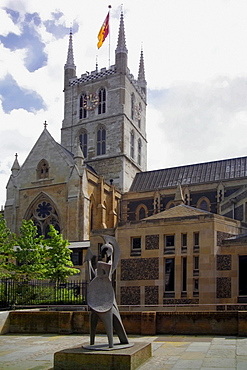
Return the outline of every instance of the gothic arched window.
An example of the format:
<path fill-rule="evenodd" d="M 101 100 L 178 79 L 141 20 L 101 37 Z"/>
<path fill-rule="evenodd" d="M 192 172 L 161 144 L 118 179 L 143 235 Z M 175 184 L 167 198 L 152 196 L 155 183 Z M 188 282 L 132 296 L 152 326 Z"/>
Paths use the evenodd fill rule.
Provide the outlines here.
<path fill-rule="evenodd" d="M 49 177 L 49 166 L 48 162 L 44 159 L 42 159 L 39 163 L 37 167 L 37 179 L 44 179 Z"/>
<path fill-rule="evenodd" d="M 133 92 L 131 95 L 131 119 L 133 120 L 135 116 L 135 96 Z"/>
<path fill-rule="evenodd" d="M 87 132 L 88 131 L 84 130 L 80 132 L 79 138 L 80 146 L 84 156 L 84 158 L 87 158 L 88 144 L 88 137 Z"/>
<path fill-rule="evenodd" d="M 210 202 L 208 198 L 206 197 L 202 197 L 202 199 L 201 197 L 197 203 L 197 208 L 201 209 L 202 210 L 210 212 Z"/>
<path fill-rule="evenodd" d="M 104 126 L 100 126 L 97 132 L 97 155 L 101 155 L 106 154 L 106 130 Z"/>
<path fill-rule="evenodd" d="M 106 92 L 105 88 L 101 88 L 99 91 L 98 97 L 99 95 L 98 110 L 98 114 L 101 114 L 106 112 Z"/>
<path fill-rule="evenodd" d="M 93 197 L 91 197 L 90 202 L 91 203 L 90 206 L 90 218 L 89 227 L 89 231 L 92 231 L 95 227 L 95 202 Z"/>
<path fill-rule="evenodd" d="M 79 104 L 79 119 L 87 118 L 87 111 L 84 107 L 84 102 L 86 98 L 86 94 L 83 93 L 80 97 Z"/>
<path fill-rule="evenodd" d="M 53 225 L 56 230 L 60 232 L 60 225 L 58 213 L 54 204 L 49 198 L 49 197 L 44 194 L 39 196 L 37 200 L 32 203 L 30 207 L 25 216 L 25 219 L 29 219 L 33 220 L 34 224 L 37 228 L 38 235 L 44 235 L 46 239 L 49 237 L 48 234 L 50 230 L 50 225 Z"/>
<path fill-rule="evenodd" d="M 144 208 L 142 207 L 139 212 L 139 220 L 140 220 L 146 217 L 146 213 Z"/>
<path fill-rule="evenodd" d="M 131 158 L 134 158 L 134 131 L 132 130 L 130 134 L 130 154 Z"/>
<path fill-rule="evenodd" d="M 141 127 L 141 120 L 142 106 L 140 102 L 139 105 L 139 106 L 137 114 L 138 126 L 140 129 Z"/>
<path fill-rule="evenodd" d="M 141 204 L 137 207 L 136 212 L 136 217 L 135 215 L 136 220 L 140 220 L 145 218 L 148 217 L 148 210 L 146 206 L 147 205 Z"/>
<path fill-rule="evenodd" d="M 173 201 L 169 201 L 166 206 L 166 210 L 172 208 L 176 206 L 176 205 Z"/>
<path fill-rule="evenodd" d="M 141 165 L 141 158 L 142 150 L 141 139 L 139 139 L 138 142 L 138 164 Z"/>

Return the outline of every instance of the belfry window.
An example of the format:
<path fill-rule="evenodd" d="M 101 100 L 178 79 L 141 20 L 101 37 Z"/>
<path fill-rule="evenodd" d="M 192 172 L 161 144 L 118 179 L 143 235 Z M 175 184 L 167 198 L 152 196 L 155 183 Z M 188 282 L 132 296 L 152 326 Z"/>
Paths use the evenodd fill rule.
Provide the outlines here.
<path fill-rule="evenodd" d="M 84 130 L 80 133 L 79 138 L 80 146 L 84 156 L 84 158 L 87 158 L 88 142 L 88 136 L 86 130 Z"/>
<path fill-rule="evenodd" d="M 142 155 L 141 150 L 142 148 L 141 143 L 141 139 L 139 139 L 138 142 L 138 164 L 141 165 L 141 153 Z"/>
<path fill-rule="evenodd" d="M 131 158 L 134 158 L 134 131 L 132 130 L 130 134 L 130 154 Z"/>
<path fill-rule="evenodd" d="M 135 96 L 133 92 L 131 95 L 131 119 L 133 120 L 135 116 Z"/>
<path fill-rule="evenodd" d="M 42 159 L 39 163 L 37 167 L 37 179 L 44 179 L 49 177 L 49 166 L 48 162 L 44 159 Z"/>
<path fill-rule="evenodd" d="M 140 102 L 139 105 L 139 106 L 137 114 L 138 126 L 140 129 L 141 127 L 141 120 L 142 106 Z"/>
<path fill-rule="evenodd" d="M 84 107 L 84 103 L 86 98 L 86 94 L 82 94 L 80 97 L 79 106 L 79 119 L 87 118 L 87 111 Z"/>
<path fill-rule="evenodd" d="M 99 91 L 98 97 L 99 95 L 98 110 L 98 114 L 102 114 L 106 112 L 106 90 L 103 88 L 102 87 Z"/>
<path fill-rule="evenodd" d="M 97 155 L 101 155 L 106 154 L 106 131 L 104 127 L 102 126 L 101 125 L 97 132 Z"/>

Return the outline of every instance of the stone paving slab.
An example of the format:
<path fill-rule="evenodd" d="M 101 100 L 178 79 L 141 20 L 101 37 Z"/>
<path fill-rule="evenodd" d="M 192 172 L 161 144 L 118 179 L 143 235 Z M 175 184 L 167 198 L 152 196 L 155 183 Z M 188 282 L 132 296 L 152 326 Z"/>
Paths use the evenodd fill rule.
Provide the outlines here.
<path fill-rule="evenodd" d="M 152 343 L 152 347 L 153 357 L 141 366 L 138 370 L 167 370 L 186 369 L 217 370 L 221 369 L 247 370 L 247 338 L 235 337 L 184 336 L 176 336 L 158 335 L 156 336 L 129 336 L 129 340 L 134 343 L 143 342 Z M 6 334 L 0 336 L 0 370 L 53 370 L 54 353 L 61 350 L 72 347 L 79 346 L 89 341 L 89 335 L 79 335 L 22 335 Z M 96 338 L 96 343 L 107 343 L 107 337 L 99 334 Z"/>

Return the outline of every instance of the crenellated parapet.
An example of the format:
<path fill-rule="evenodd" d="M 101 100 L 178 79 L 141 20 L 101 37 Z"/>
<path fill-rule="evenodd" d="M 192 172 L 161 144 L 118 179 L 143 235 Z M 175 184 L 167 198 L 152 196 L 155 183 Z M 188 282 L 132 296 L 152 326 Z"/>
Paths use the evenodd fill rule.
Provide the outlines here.
<path fill-rule="evenodd" d="M 116 74 L 116 70 L 114 65 L 108 69 L 104 68 L 100 69 L 100 71 L 96 71 L 96 70 L 89 73 L 82 74 L 80 78 L 78 78 L 76 77 L 70 80 L 70 86 L 72 86 L 87 82 L 94 81 L 98 79 L 103 78 L 106 76 L 110 76 L 111 75 Z"/>

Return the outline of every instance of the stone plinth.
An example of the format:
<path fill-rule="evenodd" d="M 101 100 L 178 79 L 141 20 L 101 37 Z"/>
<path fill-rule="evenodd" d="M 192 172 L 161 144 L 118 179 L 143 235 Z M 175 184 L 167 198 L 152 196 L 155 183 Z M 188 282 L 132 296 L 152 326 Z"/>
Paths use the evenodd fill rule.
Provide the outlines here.
<path fill-rule="evenodd" d="M 76 347 L 62 350 L 54 354 L 54 370 L 93 370 L 132 370 L 136 369 L 142 364 L 151 357 L 151 343 L 145 343 L 141 342 L 139 343 L 135 343 L 134 346 L 126 349 L 117 349 L 105 351 L 100 351 L 88 350 L 82 347 Z"/>

